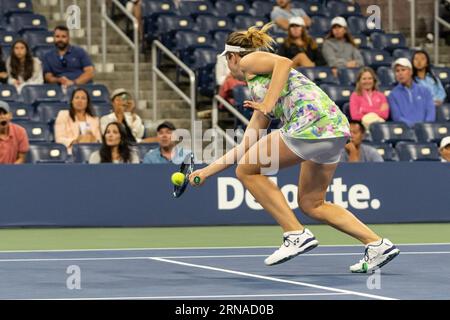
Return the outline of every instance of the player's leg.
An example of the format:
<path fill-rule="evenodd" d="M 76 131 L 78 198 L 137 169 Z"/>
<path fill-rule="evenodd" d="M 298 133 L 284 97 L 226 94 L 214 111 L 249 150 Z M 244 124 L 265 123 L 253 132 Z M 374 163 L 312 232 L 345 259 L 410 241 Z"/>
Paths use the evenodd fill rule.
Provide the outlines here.
<path fill-rule="evenodd" d="M 289 206 L 285 198 L 278 187 L 266 176 L 261 174 L 261 169 L 266 169 L 270 167 L 280 169 L 301 163 L 304 160 L 300 158 L 289 149 L 281 138 L 279 130 L 264 137 L 251 147 L 240 161 L 236 170 L 237 176 L 240 180 L 256 199 L 272 216 L 280 225 L 284 229 L 283 240 L 283 245 L 264 261 L 266 265 L 274 265 L 287 261 L 300 254 L 311 250 L 317 246 L 318 242 L 310 231 L 302 226 Z"/>
<path fill-rule="evenodd" d="M 366 250 L 364 259 L 349 268 L 353 272 L 365 272 L 379 268 L 391 260 L 399 254 L 399 250 L 387 239 L 383 239 L 374 232 L 347 210 L 338 205 L 325 201 L 326 191 L 334 174 L 337 164 L 319 164 L 311 161 L 307 161 L 302 163 L 301 171 L 299 181 L 299 187 L 298 200 L 301 210 L 310 217 L 323 222 L 359 240 L 366 245 Z"/>

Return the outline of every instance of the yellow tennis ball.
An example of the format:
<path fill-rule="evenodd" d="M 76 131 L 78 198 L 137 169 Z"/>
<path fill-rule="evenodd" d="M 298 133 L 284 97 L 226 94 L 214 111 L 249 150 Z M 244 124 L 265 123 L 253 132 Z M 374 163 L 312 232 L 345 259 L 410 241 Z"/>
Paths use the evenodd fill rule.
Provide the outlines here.
<path fill-rule="evenodd" d="M 172 183 L 177 186 L 181 186 L 184 182 L 185 178 L 185 175 L 183 173 L 179 172 L 174 172 L 176 173 L 172 174 L 171 179 Z"/>

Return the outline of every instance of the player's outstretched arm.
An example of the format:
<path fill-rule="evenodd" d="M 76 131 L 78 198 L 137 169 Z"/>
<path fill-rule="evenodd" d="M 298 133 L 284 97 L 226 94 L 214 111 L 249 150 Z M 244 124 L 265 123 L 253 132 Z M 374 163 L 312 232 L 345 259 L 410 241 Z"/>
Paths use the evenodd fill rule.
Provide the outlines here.
<path fill-rule="evenodd" d="M 244 155 L 249 148 L 259 140 L 259 133 L 261 129 L 267 129 L 271 121 L 261 112 L 255 110 L 245 132 L 241 143 L 239 144 L 229 151 L 223 156 L 204 168 L 195 171 L 189 175 L 190 185 L 195 186 L 202 185 L 207 178 L 220 172 L 228 168 L 239 161 Z M 197 175 L 201 180 L 200 184 L 194 183 L 194 179 Z"/>

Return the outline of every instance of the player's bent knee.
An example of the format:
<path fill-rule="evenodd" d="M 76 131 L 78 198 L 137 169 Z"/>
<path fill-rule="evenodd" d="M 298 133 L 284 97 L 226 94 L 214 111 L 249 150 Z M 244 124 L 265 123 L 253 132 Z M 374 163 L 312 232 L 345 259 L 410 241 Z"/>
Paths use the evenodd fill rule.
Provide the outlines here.
<path fill-rule="evenodd" d="M 308 216 L 316 220 L 323 220 L 323 216 L 322 215 L 321 210 L 319 210 L 320 206 L 325 202 L 322 200 L 311 200 L 307 198 L 303 198 L 301 197 L 299 198 L 298 199 L 298 204 L 301 211 Z"/>

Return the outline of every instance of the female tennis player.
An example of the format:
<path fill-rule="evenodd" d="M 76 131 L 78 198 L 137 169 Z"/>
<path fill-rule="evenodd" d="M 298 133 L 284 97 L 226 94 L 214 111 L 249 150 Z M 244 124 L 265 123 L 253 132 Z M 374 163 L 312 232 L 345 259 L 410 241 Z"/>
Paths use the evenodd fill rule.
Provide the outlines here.
<path fill-rule="evenodd" d="M 314 219 L 321 221 L 361 241 L 366 246 L 364 258 L 349 268 L 351 272 L 368 272 L 379 268 L 397 256 L 400 251 L 387 239 L 381 238 L 360 221 L 351 213 L 338 205 L 325 201 L 326 192 L 337 166 L 342 151 L 350 135 L 348 121 L 345 116 L 330 98 L 314 83 L 299 72 L 292 68 L 292 60 L 262 50 L 271 48 L 273 40 L 267 33 L 272 24 L 268 24 L 260 29 L 252 27 L 245 31 L 234 32 L 228 36 L 224 52 L 231 72 L 235 78 L 247 81 L 253 101 L 245 101 L 244 106 L 255 110 L 247 128 L 241 143 L 223 156 L 203 169 L 194 171 L 189 178 L 191 185 L 197 186 L 193 179 L 198 176 L 201 180 L 200 186 L 209 177 L 237 163 L 236 175 L 239 179 L 266 211 L 268 211 L 284 230 L 282 246 L 265 260 L 265 264 L 271 266 L 287 261 L 318 246 L 318 242 L 312 233 L 299 222 L 280 190 L 262 171 L 277 164 L 281 168 L 301 164 L 298 188 L 298 202 L 302 212 Z M 271 118 L 279 118 L 282 122 L 282 128 L 252 141 L 251 137 L 261 129 L 267 129 Z M 261 157 L 270 158 L 270 163 Z"/>

